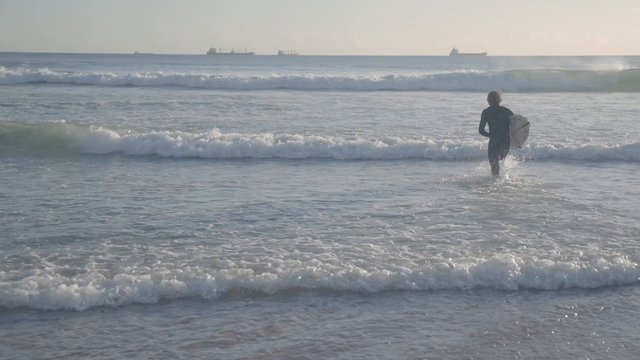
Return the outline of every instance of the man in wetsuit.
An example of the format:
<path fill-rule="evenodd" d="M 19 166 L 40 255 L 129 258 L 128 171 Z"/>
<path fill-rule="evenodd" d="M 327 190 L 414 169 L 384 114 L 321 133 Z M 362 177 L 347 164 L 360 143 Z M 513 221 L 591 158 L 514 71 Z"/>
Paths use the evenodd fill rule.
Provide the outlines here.
<path fill-rule="evenodd" d="M 501 92 L 496 91 L 492 91 L 488 93 L 487 100 L 490 106 L 482 112 L 481 119 L 479 126 L 479 133 L 484 136 L 489 137 L 488 152 L 488 157 L 491 167 L 492 174 L 495 176 L 499 175 L 500 167 L 500 162 L 508 155 L 510 148 L 510 139 L 509 135 L 510 119 L 509 119 L 513 112 L 507 108 L 499 105 L 502 100 Z M 489 131 L 484 130 L 487 124 L 489 125 Z"/>

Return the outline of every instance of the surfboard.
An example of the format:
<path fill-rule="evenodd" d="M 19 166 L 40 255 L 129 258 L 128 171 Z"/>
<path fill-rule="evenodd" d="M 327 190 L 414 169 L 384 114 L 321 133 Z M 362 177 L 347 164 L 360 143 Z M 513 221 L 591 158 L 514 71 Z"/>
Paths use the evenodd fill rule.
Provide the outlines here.
<path fill-rule="evenodd" d="M 529 135 L 530 123 L 526 117 L 521 115 L 515 114 L 510 117 L 510 145 L 512 149 L 517 149 L 522 148 Z"/>

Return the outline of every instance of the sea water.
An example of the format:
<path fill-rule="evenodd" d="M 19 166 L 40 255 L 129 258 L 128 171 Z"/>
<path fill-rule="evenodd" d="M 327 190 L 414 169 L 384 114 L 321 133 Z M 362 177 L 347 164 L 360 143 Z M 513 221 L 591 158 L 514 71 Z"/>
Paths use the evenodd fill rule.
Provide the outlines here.
<path fill-rule="evenodd" d="M 394 57 L 95 55 L 0 53 L 0 359 L 250 359 L 393 359 L 634 358 L 639 353 L 640 279 L 640 57 Z M 486 107 L 486 92 L 504 90 L 504 105 L 532 121 L 531 135 L 524 148 L 512 151 L 497 179 L 491 176 L 486 154 L 486 139 L 478 134 L 479 113 Z"/>

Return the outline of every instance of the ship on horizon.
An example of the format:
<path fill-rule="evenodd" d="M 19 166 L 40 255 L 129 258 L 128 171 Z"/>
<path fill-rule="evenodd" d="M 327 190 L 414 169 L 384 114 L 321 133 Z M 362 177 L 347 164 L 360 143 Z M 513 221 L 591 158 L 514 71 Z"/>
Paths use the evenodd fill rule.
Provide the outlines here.
<path fill-rule="evenodd" d="M 237 51 L 233 49 L 229 52 L 224 52 L 219 49 L 214 48 L 210 48 L 207 52 L 206 55 L 255 55 L 255 53 L 251 51 L 246 50 L 246 49 L 239 51 Z"/>
<path fill-rule="evenodd" d="M 487 52 L 474 53 L 460 53 L 458 49 L 454 47 L 449 54 L 449 56 L 486 56 L 487 54 Z"/>
<path fill-rule="evenodd" d="M 296 56 L 300 55 L 299 53 L 294 50 L 280 50 L 277 52 L 277 56 Z"/>

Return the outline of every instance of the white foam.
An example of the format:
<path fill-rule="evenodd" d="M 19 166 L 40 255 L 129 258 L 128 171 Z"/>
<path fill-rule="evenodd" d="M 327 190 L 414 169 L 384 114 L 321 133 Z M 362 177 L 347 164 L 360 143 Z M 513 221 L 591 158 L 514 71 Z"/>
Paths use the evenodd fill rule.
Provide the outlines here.
<path fill-rule="evenodd" d="M 559 91 L 578 92 L 602 92 L 621 91 L 636 92 L 640 91 L 640 73 L 637 69 L 615 70 L 516 70 L 498 72 L 462 71 L 422 74 L 356 75 L 283 74 L 263 75 L 258 76 L 225 74 L 147 72 L 129 73 L 97 72 L 70 72 L 54 71 L 49 69 L 7 68 L 0 66 L 0 85 L 21 84 L 66 84 L 112 86 L 163 87 L 163 86 L 229 90 L 271 90 L 276 89 L 309 90 L 372 91 L 485 91 L 489 89 L 500 89 L 513 92 L 555 92 Z"/>
<path fill-rule="evenodd" d="M 32 125 L 0 124 L 0 138 L 3 144 L 39 151 L 57 150 L 63 147 L 86 154 L 121 154 L 135 156 L 153 156 L 178 158 L 229 159 L 318 159 L 341 160 L 393 160 L 416 159 L 444 161 L 486 160 L 486 140 L 429 139 L 405 137 L 348 137 L 324 135 L 309 135 L 278 133 L 225 133 L 216 128 L 205 132 L 160 131 L 138 132 L 129 131 L 122 133 L 100 126 L 85 126 L 63 123 L 49 123 Z M 626 143 L 615 143 L 557 144 L 533 142 L 522 149 L 512 151 L 512 156 L 518 160 L 541 161 L 587 161 L 600 162 L 613 161 L 640 162 L 640 142 Z"/>
<path fill-rule="evenodd" d="M 120 135 L 110 129 L 94 128 L 86 136 L 76 141 L 74 145 L 86 153 L 97 154 L 120 153 L 131 155 L 149 155 L 180 158 L 236 159 L 241 158 L 264 159 L 323 159 L 346 160 L 388 160 L 411 159 L 463 161 L 484 159 L 486 155 L 486 141 L 478 140 L 460 141 L 443 139 L 439 140 L 394 137 L 378 138 L 349 138 L 334 136 L 264 133 L 223 133 L 217 129 L 202 133 L 170 132 L 154 132 Z M 539 144 L 535 143 L 513 153 L 516 158 L 531 160 L 594 161 L 623 161 L 636 162 L 640 161 L 640 143 L 563 145 L 564 144 Z"/>
<path fill-rule="evenodd" d="M 4 273 L 0 273 L 0 306 L 9 308 L 20 307 L 55 310 L 64 309 L 83 310 L 98 306 L 117 306 L 136 303 L 152 304 L 164 299 L 191 297 L 214 299 L 229 292 L 240 293 L 244 292 L 269 294 L 290 290 L 326 290 L 344 292 L 374 293 L 384 291 L 429 291 L 486 288 L 498 290 L 517 291 L 521 289 L 556 290 L 571 288 L 596 288 L 610 286 L 637 284 L 640 276 L 640 269 L 637 263 L 624 256 L 593 257 L 557 260 L 504 254 L 486 258 L 459 260 L 444 259 L 425 265 L 411 263 L 400 266 L 390 265 L 366 268 L 353 264 L 325 263 L 319 260 L 305 261 L 289 261 L 267 271 L 260 271 L 237 264 L 227 269 L 205 270 L 200 268 L 164 269 L 149 269 L 146 274 L 137 271 L 119 273 L 110 277 L 94 272 L 68 277 L 47 271 L 40 271 L 17 280 Z"/>
<path fill-rule="evenodd" d="M 586 161 L 615 161 L 640 162 L 640 143 L 634 142 L 632 143 L 623 143 L 609 144 L 595 143 L 571 145 L 572 144 L 533 144 L 520 151 L 514 152 L 524 159 L 539 160 Z"/>
<path fill-rule="evenodd" d="M 77 140 L 74 146 L 87 153 L 96 154 L 119 153 L 131 155 L 150 155 L 179 158 L 237 159 L 242 158 L 265 159 L 269 158 L 288 159 L 377 160 L 405 159 L 460 160 L 476 158 L 484 146 L 480 141 L 457 142 L 450 140 L 422 140 L 390 137 L 382 139 L 350 138 L 331 136 L 268 133 L 247 134 L 239 133 L 223 133 L 217 129 L 202 133 L 171 132 L 167 131 L 120 135 L 110 130 L 102 128 L 95 128 L 84 137 Z"/>

